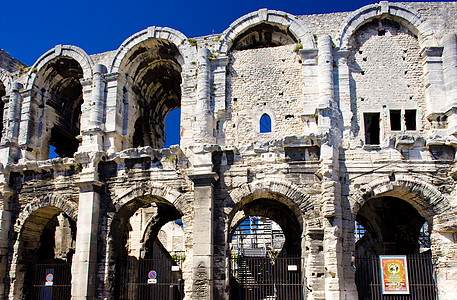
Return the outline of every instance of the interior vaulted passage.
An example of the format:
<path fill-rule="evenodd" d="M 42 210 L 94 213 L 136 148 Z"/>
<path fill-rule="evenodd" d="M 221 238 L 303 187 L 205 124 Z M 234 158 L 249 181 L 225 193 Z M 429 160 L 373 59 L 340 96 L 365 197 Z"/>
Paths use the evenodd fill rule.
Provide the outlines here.
<path fill-rule="evenodd" d="M 182 59 L 176 46 L 167 40 L 151 38 L 138 44 L 129 51 L 125 56 L 120 67 L 126 78 L 126 83 L 123 89 L 124 97 L 124 101 L 129 101 L 131 112 L 129 113 L 130 119 L 128 126 L 129 142 L 131 147 L 137 147 L 150 146 L 154 148 L 160 148 L 164 147 L 166 139 L 165 130 L 165 119 L 168 113 L 173 110 L 180 107 L 181 103 L 181 67 L 180 62 Z"/>

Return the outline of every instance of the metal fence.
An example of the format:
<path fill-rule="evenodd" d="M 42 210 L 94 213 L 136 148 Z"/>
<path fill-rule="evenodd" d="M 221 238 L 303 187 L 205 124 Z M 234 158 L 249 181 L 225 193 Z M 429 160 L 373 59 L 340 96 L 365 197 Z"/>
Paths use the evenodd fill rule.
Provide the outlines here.
<path fill-rule="evenodd" d="M 31 266 L 31 288 L 26 295 L 26 299 L 49 300 L 65 300 L 71 298 L 71 263 L 60 263 L 56 264 L 38 264 Z"/>
<path fill-rule="evenodd" d="M 381 270 L 378 256 L 366 257 L 358 257 L 355 259 L 356 273 L 356 283 L 360 300 L 405 300 L 410 299 L 433 300 L 437 299 L 436 280 L 430 252 L 426 252 L 422 254 L 407 255 L 407 262 L 409 278 L 410 295 L 383 295 L 382 292 Z"/>
<path fill-rule="evenodd" d="M 261 257 L 246 257 L 240 256 L 231 258 L 231 300 L 266 300 L 274 299 L 303 300 L 302 271 L 301 273 L 302 259 L 299 257 L 281 257 L 275 258 Z"/>
<path fill-rule="evenodd" d="M 184 298 L 184 283 L 182 279 L 182 259 L 180 257 L 173 259 L 142 259 L 130 258 L 116 262 L 120 268 L 118 269 L 116 299 L 123 300 L 131 300 L 136 299 L 147 300 L 151 299 L 158 300 L 179 300 Z"/>

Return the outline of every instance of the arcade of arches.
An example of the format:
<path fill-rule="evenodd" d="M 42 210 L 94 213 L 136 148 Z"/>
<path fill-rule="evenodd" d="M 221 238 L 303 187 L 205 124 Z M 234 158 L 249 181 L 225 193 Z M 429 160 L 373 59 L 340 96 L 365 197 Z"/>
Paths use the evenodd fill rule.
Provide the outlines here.
<path fill-rule="evenodd" d="M 457 212 L 456 167 L 457 129 L 457 22 L 457 7 L 452 2 L 396 3 L 384 1 L 344 13 L 298 16 L 275 10 L 261 9 L 240 17 L 221 33 L 191 39 L 173 28 L 152 26 L 129 36 L 116 50 L 90 55 L 74 45 L 57 45 L 40 56 L 29 68 L 0 50 L 0 276 L 0 299 L 186 299 L 222 300 L 267 299 L 374 299 L 382 297 L 379 256 L 403 256 L 410 271 L 410 292 L 401 299 L 457 299 Z"/>

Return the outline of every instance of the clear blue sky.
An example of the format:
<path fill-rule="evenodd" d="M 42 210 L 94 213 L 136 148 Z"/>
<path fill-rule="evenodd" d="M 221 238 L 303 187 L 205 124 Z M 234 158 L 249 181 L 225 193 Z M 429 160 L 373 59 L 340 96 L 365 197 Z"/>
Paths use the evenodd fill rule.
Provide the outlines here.
<path fill-rule="evenodd" d="M 332 0 L 302 1 L 248 1 L 233 0 L 227 1 L 146 1 L 131 0 L 127 1 L 85 0 L 74 1 L 36 0 L 13 1 L 5 0 L 1 4 L 0 31 L 0 48 L 5 50 L 12 56 L 30 66 L 45 52 L 58 44 L 68 44 L 80 47 L 89 54 L 98 53 L 117 49 L 122 42 L 129 36 L 150 26 L 165 26 L 173 28 L 183 33 L 188 37 L 193 37 L 223 32 L 235 20 L 243 15 L 261 8 L 281 10 L 295 15 L 350 11 L 360 8 L 364 5 L 379 1 L 336 1 Z"/>
<path fill-rule="evenodd" d="M 367 4 L 374 3 L 380 1 L 337 1 L 333 0 L 301 1 L 287 1 L 281 0 L 271 1 L 242 1 L 238 0 L 222 1 L 147 1 L 131 0 L 127 1 L 85 0 L 74 1 L 38 0 L 28 0 L 18 1 L 4 0 L 1 6 L 0 29 L 0 48 L 5 50 L 12 56 L 30 66 L 43 54 L 57 44 L 66 44 L 78 46 L 86 51 L 89 55 L 117 49 L 123 41 L 131 35 L 150 26 L 168 26 L 185 34 L 188 38 L 216 33 L 222 33 L 234 21 L 243 15 L 262 8 L 279 10 L 296 15 L 349 11 L 355 10 Z"/>

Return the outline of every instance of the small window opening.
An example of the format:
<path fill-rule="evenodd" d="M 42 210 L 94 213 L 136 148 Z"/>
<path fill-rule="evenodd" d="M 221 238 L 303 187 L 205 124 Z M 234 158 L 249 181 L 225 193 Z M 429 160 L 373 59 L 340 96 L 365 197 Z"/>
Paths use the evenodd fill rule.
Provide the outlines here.
<path fill-rule="evenodd" d="M 180 122 L 181 108 L 177 108 L 168 113 L 166 117 L 165 122 L 165 131 L 166 139 L 165 148 L 167 148 L 171 146 L 172 145 L 179 145 L 180 143 Z"/>
<path fill-rule="evenodd" d="M 390 120 L 391 130 L 394 131 L 400 131 L 401 129 L 401 110 L 390 110 Z"/>
<path fill-rule="evenodd" d="M 263 114 L 260 120 L 260 133 L 267 133 L 272 131 L 271 128 L 271 119 L 269 115 L 265 114 Z"/>
<path fill-rule="evenodd" d="M 385 29 L 379 29 L 378 32 L 378 36 L 384 36 L 385 34 Z"/>
<path fill-rule="evenodd" d="M 365 136 L 365 143 L 371 145 L 376 145 L 380 143 L 380 113 L 364 113 Z"/>
<path fill-rule="evenodd" d="M 406 130 L 416 130 L 416 110 L 405 110 L 405 116 Z"/>

